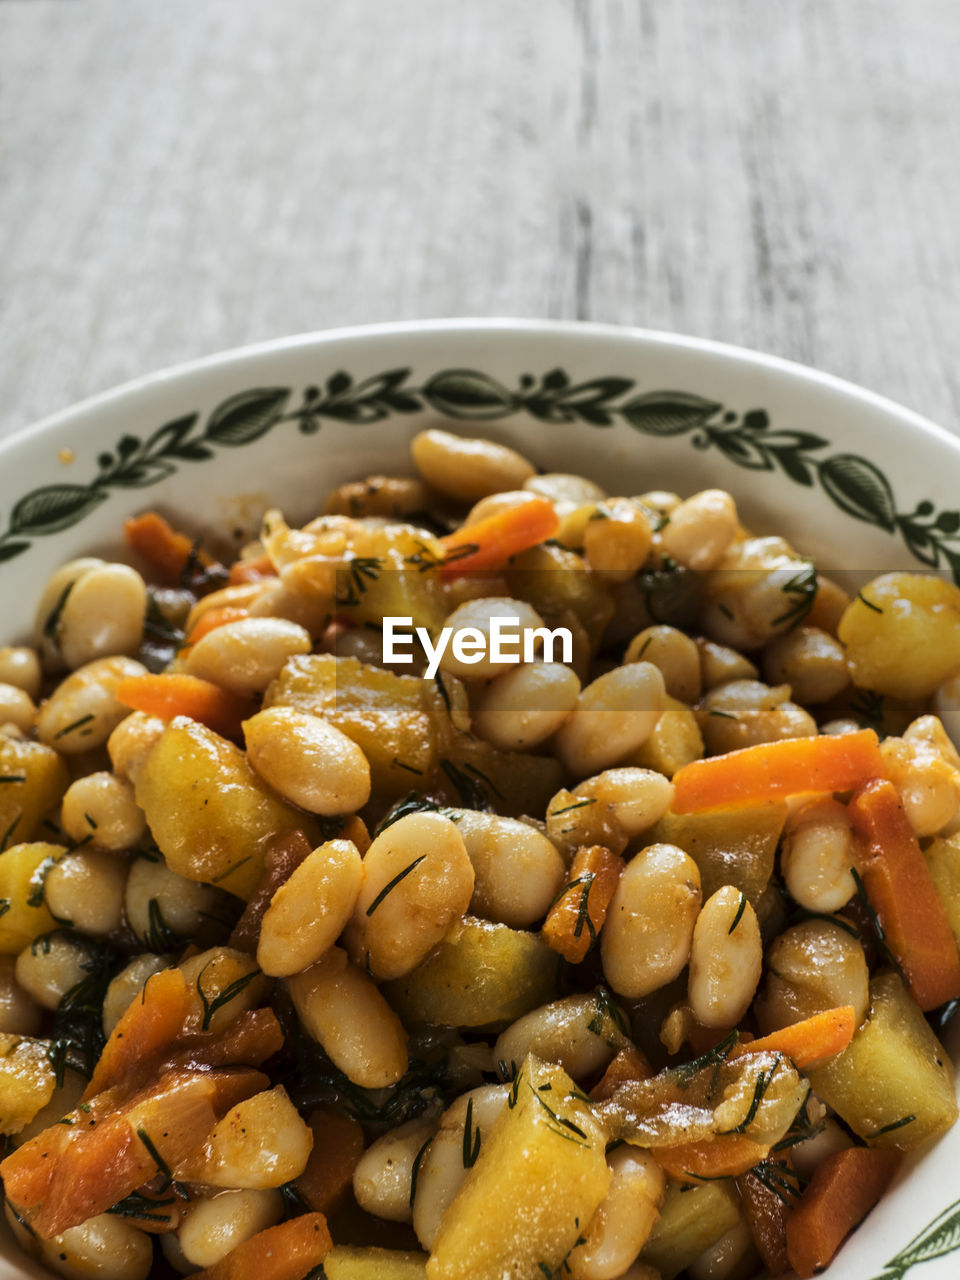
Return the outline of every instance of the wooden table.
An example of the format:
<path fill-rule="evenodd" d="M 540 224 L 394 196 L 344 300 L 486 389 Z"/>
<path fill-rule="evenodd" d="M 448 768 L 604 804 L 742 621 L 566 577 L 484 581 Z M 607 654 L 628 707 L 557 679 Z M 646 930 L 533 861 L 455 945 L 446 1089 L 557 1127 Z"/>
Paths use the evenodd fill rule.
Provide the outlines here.
<path fill-rule="evenodd" d="M 960 9 L 955 0 L 266 0 L 0 0 L 0 434 L 121 380 L 220 348 L 309 329 L 382 320 L 470 314 L 590 318 L 705 335 L 779 353 L 855 379 L 960 430 L 960 121 Z"/>

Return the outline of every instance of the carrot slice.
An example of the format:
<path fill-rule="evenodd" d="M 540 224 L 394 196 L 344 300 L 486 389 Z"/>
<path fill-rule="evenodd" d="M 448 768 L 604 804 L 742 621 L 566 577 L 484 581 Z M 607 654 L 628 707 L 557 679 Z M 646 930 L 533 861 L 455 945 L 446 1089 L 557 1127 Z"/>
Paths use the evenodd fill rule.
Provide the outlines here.
<path fill-rule="evenodd" d="M 786 1228 L 790 1213 L 790 1207 L 784 1194 L 780 1194 L 749 1170 L 736 1179 L 744 1219 L 751 1237 L 770 1276 L 779 1276 L 790 1268 L 787 1255 Z M 787 1169 L 791 1167 L 789 1161 L 789 1152 L 784 1152 L 781 1157 Z"/>
<path fill-rule="evenodd" d="M 129 677 L 120 681 L 115 690 L 117 700 L 131 709 L 146 712 L 166 720 L 182 715 L 202 723 L 215 732 L 232 739 L 240 738 L 242 721 L 256 710 L 253 703 L 209 681 L 186 674 L 163 673 Z"/>
<path fill-rule="evenodd" d="M 229 571 L 228 581 L 231 586 L 260 581 L 265 578 L 277 576 L 276 569 L 268 554 L 264 553 L 259 556 L 235 561 Z"/>
<path fill-rule="evenodd" d="M 193 1280 L 302 1280 L 320 1264 L 333 1245 L 324 1215 L 316 1212 L 294 1218 L 259 1232 L 237 1246 L 213 1266 L 195 1273 Z"/>
<path fill-rule="evenodd" d="M 724 1177 L 735 1177 L 753 1167 L 766 1157 L 769 1148 L 753 1141 L 742 1134 L 729 1134 L 713 1138 L 686 1142 L 653 1150 L 652 1153 L 664 1172 L 680 1182 L 693 1183 Z"/>
<path fill-rule="evenodd" d="M 249 610 L 238 606 L 223 606 L 218 608 L 211 608 L 202 613 L 186 638 L 184 649 L 195 644 L 206 635 L 219 627 L 231 622 L 245 618 L 249 616 Z"/>
<path fill-rule="evenodd" d="M 342 1113 L 329 1108 L 322 1108 L 311 1112 L 309 1124 L 314 1136 L 314 1144 L 303 1173 L 291 1184 L 311 1210 L 329 1214 L 338 1207 L 352 1181 L 354 1171 L 364 1150 L 363 1130 L 357 1121 Z"/>
<path fill-rule="evenodd" d="M 849 790 L 884 771 L 877 736 L 871 729 L 849 734 L 790 739 L 744 748 L 684 765 L 673 777 L 674 793 L 672 808 L 675 813 L 685 813 L 782 798 L 807 791 L 837 792 Z"/>
<path fill-rule="evenodd" d="M 809 1185 L 789 1217 L 786 1227 L 787 1253 L 790 1264 L 799 1277 L 806 1280 L 829 1263 L 847 1235 L 853 1230 L 880 1198 L 896 1171 L 900 1158 L 899 1153 L 884 1149 L 852 1147 L 827 1156 L 815 1171 Z"/>
<path fill-rule="evenodd" d="M 818 1013 L 754 1041 L 738 1043 L 728 1055 L 728 1061 L 749 1054 L 772 1051 L 781 1053 L 792 1060 L 796 1067 L 803 1070 L 843 1051 L 849 1044 L 856 1028 L 854 1006 L 843 1006 Z"/>
<path fill-rule="evenodd" d="M 182 972 L 176 968 L 169 968 L 153 975 L 147 980 L 140 998 L 133 1001 L 121 1017 L 106 1043 L 83 1095 L 84 1102 L 108 1088 L 123 1083 L 134 1069 L 151 1060 L 171 1044 L 182 1029 L 188 1006 L 188 988 Z"/>
<path fill-rule="evenodd" d="M 861 838 L 857 845 L 857 866 L 867 897 L 883 931 L 884 940 L 902 968 L 911 995 L 925 1013 L 960 995 L 960 954 L 945 911 L 916 838 L 905 815 L 898 792 L 890 781 L 877 777 L 861 785 L 848 806 L 855 830 Z"/>
<path fill-rule="evenodd" d="M 523 504 L 508 508 L 467 527 L 461 528 L 441 539 L 446 557 L 439 567 L 441 575 L 451 577 L 469 572 L 501 569 L 514 556 L 544 541 L 556 532 L 560 522 L 550 500 L 538 496 Z"/>
<path fill-rule="evenodd" d="M 169 585 L 180 585 L 183 574 L 194 563 L 203 568 L 210 568 L 217 564 L 212 557 L 197 548 L 194 542 L 186 535 L 174 529 L 167 520 L 155 512 L 150 511 L 125 521 L 124 530 L 128 546 L 148 561 L 157 576 Z"/>
<path fill-rule="evenodd" d="M 652 1067 L 642 1051 L 632 1046 L 619 1050 L 607 1067 L 602 1077 L 590 1092 L 591 1102 L 605 1101 L 611 1097 L 621 1085 L 634 1082 L 642 1082 L 652 1078 L 654 1074 Z"/>
<path fill-rule="evenodd" d="M 542 935 L 548 946 L 571 963 L 579 963 L 584 959 L 603 924 L 624 867 L 623 859 L 602 845 L 580 847 L 574 857 L 565 885 L 551 907 L 542 928 Z"/>

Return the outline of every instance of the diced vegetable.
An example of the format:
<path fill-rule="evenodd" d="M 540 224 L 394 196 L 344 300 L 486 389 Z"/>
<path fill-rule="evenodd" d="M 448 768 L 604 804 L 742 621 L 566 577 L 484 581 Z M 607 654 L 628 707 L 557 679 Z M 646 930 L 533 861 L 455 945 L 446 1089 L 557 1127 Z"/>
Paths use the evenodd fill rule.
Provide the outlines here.
<path fill-rule="evenodd" d="M 749 1171 L 736 1179 L 743 1216 L 753 1241 L 770 1276 L 778 1276 L 788 1270 L 790 1265 L 787 1255 L 786 1229 L 791 1210 L 787 1192 L 770 1184 L 754 1172 Z"/>
<path fill-rule="evenodd" d="M 13 845 L 0 854 L 0 955 L 15 955 L 41 935 L 56 928 L 56 923 L 45 903 L 43 884 L 45 871 L 68 852 L 65 847 L 44 842 L 31 842 Z"/>
<path fill-rule="evenodd" d="M 309 1122 L 314 1142 L 306 1167 L 294 1182 L 294 1188 L 312 1210 L 330 1214 L 337 1208 L 351 1184 L 354 1170 L 364 1150 L 364 1137 L 362 1128 L 356 1120 L 332 1108 L 321 1108 L 310 1113 Z M 327 1266 L 328 1280 L 330 1276 L 328 1261 Z"/>
<path fill-rule="evenodd" d="M 725 1177 L 735 1177 L 755 1166 L 766 1157 L 769 1148 L 740 1134 L 732 1133 L 657 1149 L 656 1157 L 664 1172 L 679 1182 L 693 1184 Z"/>
<path fill-rule="evenodd" d="M 155 512 L 147 512 L 125 521 L 124 530 L 128 546 L 147 560 L 154 574 L 168 586 L 178 586 L 191 564 L 195 564 L 202 568 L 209 568 L 216 563 L 207 553 L 199 549 L 189 537 L 173 528 L 167 520 Z"/>
<path fill-rule="evenodd" d="M 695 715 L 689 706 L 668 695 L 665 701 L 665 707 L 647 739 L 632 756 L 626 760 L 625 764 L 654 769 L 671 778 L 683 767 L 703 757 L 704 751 L 704 741 Z"/>
<path fill-rule="evenodd" d="M 228 738 L 239 739 L 243 720 L 255 709 L 248 700 L 205 679 L 182 673 L 163 673 L 129 677 L 120 681 L 115 692 L 118 701 L 134 710 L 144 712 L 170 721 L 177 717 L 187 717 Z"/>
<path fill-rule="evenodd" d="M 374 1247 L 335 1245 L 323 1261 L 326 1280 L 425 1280 L 427 1255 L 416 1251 L 397 1250 Z"/>
<path fill-rule="evenodd" d="M 812 1180 L 786 1222 L 787 1255 L 790 1264 L 801 1280 L 805 1280 L 826 1267 L 846 1237 L 862 1220 L 882 1195 L 897 1169 L 901 1158 L 896 1152 L 852 1147 L 827 1156 L 814 1172 Z"/>
<path fill-rule="evenodd" d="M 542 928 L 542 936 L 551 948 L 571 963 L 580 963 L 599 935 L 624 866 L 622 858 L 601 844 L 579 848 L 572 862 L 566 883 L 550 909 Z"/>
<path fill-rule="evenodd" d="M 560 524 L 552 502 L 545 498 L 536 497 L 525 503 L 506 508 L 493 515 L 457 530 L 441 540 L 445 557 L 439 569 L 442 576 L 451 577 L 470 572 L 491 571 L 503 568 L 511 558 L 553 536 Z"/>
<path fill-rule="evenodd" d="M 0 851 L 13 844 L 33 841 L 45 815 L 59 803 L 70 780 L 68 770 L 61 756 L 51 747 L 2 735 L 0 739 Z"/>
<path fill-rule="evenodd" d="M 665 1280 L 672 1280 L 706 1249 L 740 1222 L 737 1198 L 732 1182 L 723 1180 L 690 1187 L 675 1183 L 668 1184 L 660 1216 L 640 1256 L 640 1261 L 655 1268 Z"/>
<path fill-rule="evenodd" d="M 220 1262 L 195 1274 L 195 1280 L 302 1280 L 316 1270 L 330 1251 L 332 1244 L 325 1217 L 320 1213 L 308 1213 L 259 1232 L 231 1250 Z"/>
<path fill-rule="evenodd" d="M 602 1077 L 590 1092 L 591 1100 L 597 1102 L 604 1101 L 611 1097 L 620 1086 L 627 1083 L 644 1081 L 651 1078 L 654 1073 L 645 1055 L 638 1049 L 631 1045 L 620 1049 L 608 1065 Z"/>
<path fill-rule="evenodd" d="M 795 1066 L 801 1070 L 817 1065 L 847 1048 L 852 1039 L 856 1026 L 853 1006 L 846 1006 L 819 1013 L 754 1041 L 738 1043 L 731 1051 L 728 1060 L 752 1053 L 771 1051 L 781 1053 L 792 1060 Z"/>
<path fill-rule="evenodd" d="M 960 954 L 943 905 L 893 783 L 877 777 L 861 786 L 848 804 L 854 828 L 861 838 L 856 846 L 858 867 L 869 902 L 883 930 L 885 941 L 902 968 L 911 994 L 924 1011 L 931 1011 L 947 1001 L 960 997 Z"/>
<path fill-rule="evenodd" d="M 105 1090 L 117 1086 L 129 1085 L 132 1074 L 139 1076 L 155 1071 L 165 1051 L 169 1050 L 183 1027 L 189 1005 L 187 985 L 182 972 L 176 968 L 168 968 L 148 978 L 140 998 L 133 1000 L 119 1020 L 106 1043 L 84 1095 L 84 1102 Z"/>
<path fill-rule="evenodd" d="M 612 1176 L 605 1160 L 606 1134 L 564 1070 L 529 1055 L 515 1080 L 506 1108 L 482 1141 L 477 1158 L 441 1222 L 426 1269 L 430 1280 L 497 1280 L 505 1274 L 534 1275 L 540 1270 L 559 1268 L 579 1236 L 579 1224 L 587 1223 L 607 1191 Z"/>
<path fill-rule="evenodd" d="M 53 1096 L 57 1079 L 49 1060 L 47 1042 L 7 1033 L 0 1033 L 0 1134 L 17 1134 L 37 1115 Z"/>
<path fill-rule="evenodd" d="M 954 936 L 960 946 L 960 834 L 949 837 L 933 839 L 924 852 L 924 857 Z"/>
<path fill-rule="evenodd" d="M 786 818 L 787 809 L 784 802 L 768 802 L 723 809 L 709 809 L 699 813 L 681 814 L 669 812 L 644 835 L 644 842 L 673 844 L 685 851 L 697 864 L 701 877 L 701 886 L 704 902 L 726 884 L 743 892 L 754 907 L 768 884 L 773 871 L 776 849 Z"/>
<path fill-rule="evenodd" d="M 806 792 L 835 792 L 848 790 L 871 778 L 882 775 L 883 765 L 876 734 L 870 729 L 842 735 L 787 739 L 745 748 L 691 763 L 678 771 L 673 780 L 675 789 L 673 807 L 674 813 L 688 813 L 730 805 L 776 800 Z"/>

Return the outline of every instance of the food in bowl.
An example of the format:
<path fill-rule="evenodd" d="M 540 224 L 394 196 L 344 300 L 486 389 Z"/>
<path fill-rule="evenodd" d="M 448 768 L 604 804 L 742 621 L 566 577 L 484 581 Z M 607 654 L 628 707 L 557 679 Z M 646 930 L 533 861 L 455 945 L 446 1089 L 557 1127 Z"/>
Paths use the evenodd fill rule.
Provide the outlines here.
<path fill-rule="evenodd" d="M 370 476 L 340 486 L 302 529 L 268 510 L 258 540 L 229 563 L 149 511 L 127 522 L 131 566 L 89 557 L 64 564 L 42 590 L 33 646 L 0 650 L 0 1029 L 0 1095 L 7 1218 L 24 1249 L 61 1274 L 143 1278 L 156 1268 L 218 1280 L 298 1280 L 322 1265 L 328 1277 L 717 1277 L 820 1270 L 883 1193 L 904 1154 L 948 1130 L 957 1117 L 951 1062 L 937 1036 L 960 998 L 960 757 L 957 752 L 960 589 L 931 574 L 882 573 L 852 597 L 782 538 L 744 530 L 731 494 L 718 490 L 611 497 L 585 476 L 539 472 L 512 448 L 431 428 L 413 438 L 411 476 Z"/>

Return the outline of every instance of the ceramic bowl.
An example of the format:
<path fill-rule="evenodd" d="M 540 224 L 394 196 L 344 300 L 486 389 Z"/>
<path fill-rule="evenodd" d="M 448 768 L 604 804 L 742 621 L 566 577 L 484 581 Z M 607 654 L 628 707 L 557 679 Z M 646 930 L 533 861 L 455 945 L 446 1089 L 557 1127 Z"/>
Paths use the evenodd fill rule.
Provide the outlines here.
<path fill-rule="evenodd" d="M 960 439 L 872 393 L 796 365 L 718 344 L 635 330 L 591 325 L 469 320 L 384 326 L 307 335 L 234 351 L 144 378 L 62 412 L 0 443 L 0 643 L 28 639 L 41 585 L 56 566 L 77 554 L 118 553 L 123 518 L 146 508 L 159 508 L 194 534 L 246 535 L 268 502 L 296 520 L 314 514 L 328 489 L 348 478 L 409 466 L 407 447 L 413 433 L 432 423 L 510 443 L 546 469 L 583 473 L 619 494 L 666 487 L 686 494 L 710 485 L 732 491 L 746 523 L 760 532 L 780 532 L 829 572 L 938 568 L 960 581 Z M 916 1268 L 920 1280 L 955 1277 L 960 1250 L 960 1124 L 938 1144 L 908 1161 L 882 1205 L 840 1253 L 828 1272 L 834 1280 L 894 1279 Z M 0 1277 L 42 1275 L 4 1238 L 0 1243 Z"/>

